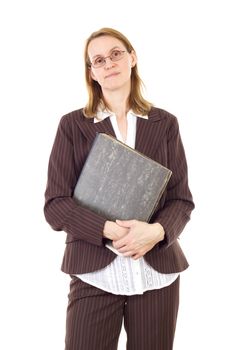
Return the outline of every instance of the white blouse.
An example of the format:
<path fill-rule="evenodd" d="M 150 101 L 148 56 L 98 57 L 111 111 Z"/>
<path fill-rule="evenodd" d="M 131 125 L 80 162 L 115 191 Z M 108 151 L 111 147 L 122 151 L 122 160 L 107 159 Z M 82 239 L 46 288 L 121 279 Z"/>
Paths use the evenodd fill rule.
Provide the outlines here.
<path fill-rule="evenodd" d="M 77 275 L 80 279 L 89 284 L 111 293 L 119 295 L 129 295 L 142 294 L 146 291 L 165 287 L 173 283 L 180 273 L 163 274 L 156 271 L 147 263 L 143 257 L 135 260 L 130 257 L 125 257 L 110 246 L 106 247 L 115 251 L 118 255 L 109 265 L 102 269 L 97 271 Z M 127 114 L 127 138 L 125 143 L 130 147 L 135 148 L 136 132 L 136 127 L 137 117 L 148 119 L 148 116 L 135 115 L 131 110 Z M 117 124 L 116 116 L 112 112 L 106 111 L 99 111 L 96 119 L 95 117 L 94 122 L 99 122 L 108 117 L 110 118 L 115 134 L 117 139 L 123 142 L 123 140 Z"/>

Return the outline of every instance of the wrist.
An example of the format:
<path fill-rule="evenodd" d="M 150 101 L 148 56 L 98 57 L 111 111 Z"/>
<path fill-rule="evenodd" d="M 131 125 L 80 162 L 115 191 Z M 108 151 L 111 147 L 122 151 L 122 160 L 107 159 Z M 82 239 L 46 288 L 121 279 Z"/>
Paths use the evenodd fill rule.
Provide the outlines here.
<path fill-rule="evenodd" d="M 158 242 L 163 241 L 165 237 L 165 231 L 163 227 L 160 223 L 155 223 L 153 224 L 156 230 L 156 232 L 158 236 Z"/>
<path fill-rule="evenodd" d="M 103 230 L 103 236 L 106 238 L 111 239 L 109 232 L 110 232 L 110 226 L 111 222 L 107 220 L 104 225 Z"/>

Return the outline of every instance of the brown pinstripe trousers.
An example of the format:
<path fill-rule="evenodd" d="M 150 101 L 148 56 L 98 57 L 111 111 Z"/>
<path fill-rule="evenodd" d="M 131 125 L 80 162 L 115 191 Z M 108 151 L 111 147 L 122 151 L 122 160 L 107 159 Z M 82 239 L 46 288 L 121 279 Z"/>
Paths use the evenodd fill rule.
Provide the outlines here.
<path fill-rule="evenodd" d="M 65 350 L 116 350 L 123 320 L 127 336 L 127 350 L 172 350 L 179 302 L 179 277 L 171 285 L 167 287 L 146 292 L 142 295 L 124 296 L 111 294 L 88 284 L 73 275 L 70 285 L 69 301 L 67 310 Z"/>

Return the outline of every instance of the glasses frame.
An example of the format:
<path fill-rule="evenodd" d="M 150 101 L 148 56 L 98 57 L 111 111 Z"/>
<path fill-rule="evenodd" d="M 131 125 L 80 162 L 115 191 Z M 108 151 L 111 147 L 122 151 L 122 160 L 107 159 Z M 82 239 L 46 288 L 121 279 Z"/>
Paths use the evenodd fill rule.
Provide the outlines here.
<path fill-rule="evenodd" d="M 104 57 L 100 56 L 99 57 L 103 58 L 103 64 L 102 64 L 99 66 L 95 66 L 92 61 L 90 64 L 90 67 L 92 67 L 96 69 L 100 68 L 105 66 L 107 58 L 108 58 L 113 62 L 115 62 L 121 60 L 124 56 L 123 52 L 124 53 L 127 51 L 125 50 L 114 49 L 109 56 Z M 116 58 L 113 57 L 115 56 L 112 56 L 114 52 L 117 52 L 115 51 L 121 52 L 122 56 L 121 57 L 116 59 Z M 96 60 L 98 58 L 97 56 Z"/>

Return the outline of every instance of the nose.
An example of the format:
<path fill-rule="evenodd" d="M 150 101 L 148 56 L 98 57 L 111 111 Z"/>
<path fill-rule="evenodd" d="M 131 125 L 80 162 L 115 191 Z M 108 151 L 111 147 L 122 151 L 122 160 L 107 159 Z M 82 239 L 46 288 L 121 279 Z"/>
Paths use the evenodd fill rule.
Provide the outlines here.
<path fill-rule="evenodd" d="M 113 67 L 114 66 L 114 62 L 109 58 L 111 57 L 106 57 L 105 60 L 105 68 L 108 69 Z"/>

